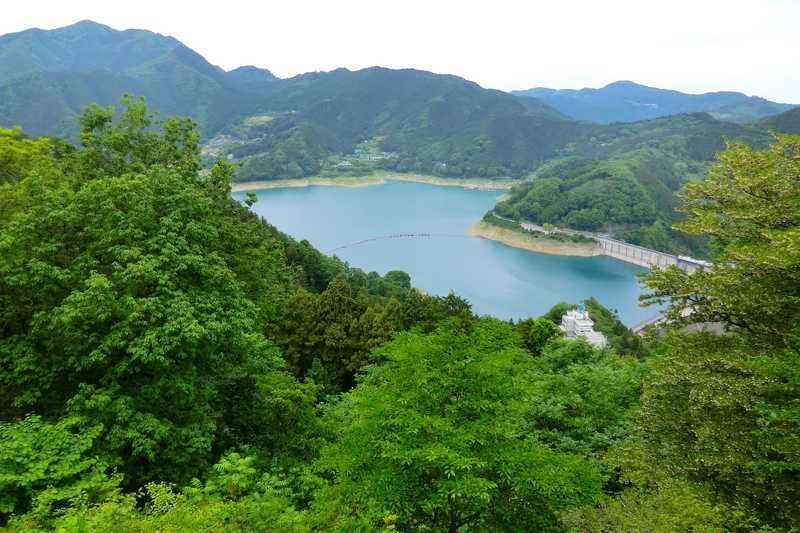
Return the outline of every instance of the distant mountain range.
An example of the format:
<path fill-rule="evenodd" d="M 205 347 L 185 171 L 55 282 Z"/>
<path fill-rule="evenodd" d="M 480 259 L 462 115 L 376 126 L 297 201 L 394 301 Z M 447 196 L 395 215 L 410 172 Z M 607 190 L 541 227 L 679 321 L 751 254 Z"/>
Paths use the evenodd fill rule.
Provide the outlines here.
<path fill-rule="evenodd" d="M 599 89 L 587 88 L 578 90 L 564 89 L 537 88 L 511 92 L 517 96 L 537 98 L 573 119 L 602 123 L 631 122 L 690 112 L 707 112 L 718 119 L 741 123 L 752 122 L 766 116 L 781 113 L 796 106 L 789 104 L 777 103 L 758 97 L 736 92 L 714 92 L 695 95 L 677 91 L 648 87 L 629 81 L 617 81 Z"/>

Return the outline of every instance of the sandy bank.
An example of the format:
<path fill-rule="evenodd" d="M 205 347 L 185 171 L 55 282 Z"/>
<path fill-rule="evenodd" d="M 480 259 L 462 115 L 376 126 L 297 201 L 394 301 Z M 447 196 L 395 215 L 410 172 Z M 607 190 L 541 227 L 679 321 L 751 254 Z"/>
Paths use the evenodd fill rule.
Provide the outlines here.
<path fill-rule="evenodd" d="M 499 227 L 482 222 L 478 222 L 469 228 L 468 233 L 470 235 L 500 242 L 510 246 L 537 252 L 556 255 L 579 256 L 592 256 L 601 255 L 600 251 L 594 244 L 565 242 L 544 238 L 540 238 L 504 228 Z"/>
<path fill-rule="evenodd" d="M 234 183 L 232 187 L 232 192 L 236 192 L 291 187 L 305 187 L 313 185 L 350 187 L 363 187 L 382 184 L 388 181 L 401 181 L 423 183 L 445 186 L 456 186 L 468 189 L 491 190 L 508 190 L 520 180 L 500 179 L 495 180 L 466 178 L 462 179 L 454 179 L 423 175 L 411 174 L 377 173 L 371 175 L 360 177 L 343 176 L 330 178 L 314 177 L 298 179 L 288 179 L 264 181 L 254 181 Z"/>

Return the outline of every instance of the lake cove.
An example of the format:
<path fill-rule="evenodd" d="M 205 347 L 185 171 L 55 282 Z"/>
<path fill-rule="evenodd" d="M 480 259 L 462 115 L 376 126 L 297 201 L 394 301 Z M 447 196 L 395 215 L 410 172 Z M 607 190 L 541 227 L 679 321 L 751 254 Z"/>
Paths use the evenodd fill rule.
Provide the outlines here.
<path fill-rule="evenodd" d="M 297 239 L 306 239 L 321 251 L 334 254 L 358 268 L 383 274 L 390 270 L 404 270 L 411 275 L 413 285 L 433 294 L 444 295 L 452 291 L 470 301 L 476 313 L 516 319 L 541 315 L 559 301 L 577 302 L 593 296 L 608 308 L 617 310 L 623 322 L 630 326 L 655 314 L 655 310 L 639 308 L 638 297 L 642 290 L 635 276 L 642 268 L 605 256 L 579 257 L 538 253 L 467 235 L 468 231 L 494 204 L 501 192 L 448 187 L 420 183 L 391 181 L 382 184 L 361 188 L 317 186 L 260 190 L 253 210 L 278 228 Z M 239 202 L 244 200 L 246 191 L 241 190 L 232 194 Z"/>

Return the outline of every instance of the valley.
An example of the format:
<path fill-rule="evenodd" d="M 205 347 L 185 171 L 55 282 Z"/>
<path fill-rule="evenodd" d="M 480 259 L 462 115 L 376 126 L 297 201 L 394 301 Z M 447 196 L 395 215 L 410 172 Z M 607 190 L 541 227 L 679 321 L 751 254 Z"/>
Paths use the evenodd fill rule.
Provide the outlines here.
<path fill-rule="evenodd" d="M 486 532 L 616 533 L 621 532 L 794 533 L 800 530 L 800 440 L 800 106 L 792 62 L 791 50 L 800 47 L 800 9 L 788 3 L 672 2 L 656 9 L 587 2 L 402 3 L 232 1 L 212 8 L 146 0 L 131 6 L 75 0 L 68 3 L 29 1 L 3 11 L 0 44 L 0 533 L 59 532 L 481 533 Z M 622 76 L 701 92 L 693 94 L 623 80 Z M 138 23 L 182 35 L 196 50 L 169 34 L 129 27 Z"/>
<path fill-rule="evenodd" d="M 388 175 L 443 184 L 455 179 L 482 186 L 520 184 L 499 210 L 505 216 L 537 224 L 550 223 L 579 230 L 601 230 L 627 242 L 668 252 L 705 256 L 707 243 L 675 233 L 670 227 L 681 220 L 679 193 L 686 184 L 702 177 L 726 142 L 743 142 L 761 148 L 773 142 L 770 131 L 793 131 L 793 107 L 731 92 L 691 95 L 624 82 L 578 91 L 540 89 L 508 93 L 484 88 L 463 78 L 411 69 L 370 68 L 306 73 L 282 80 L 267 70 L 249 66 L 226 71 L 215 66 L 176 39 L 143 30 L 119 31 L 87 20 L 55 31 L 29 30 L 0 38 L 0 87 L 0 124 L 18 125 L 31 134 L 60 135 L 75 141 L 78 113 L 87 103 L 113 104 L 123 91 L 143 95 L 151 106 L 162 113 L 188 115 L 198 123 L 206 166 L 221 157 L 237 165 L 236 179 L 252 187 L 338 183 L 354 186 L 381 182 Z M 604 112 L 600 115 L 580 114 L 569 102 Z M 106 42 L 104 54 L 88 54 L 93 42 Z M 552 206 L 546 213 L 534 205 L 542 201 Z"/>

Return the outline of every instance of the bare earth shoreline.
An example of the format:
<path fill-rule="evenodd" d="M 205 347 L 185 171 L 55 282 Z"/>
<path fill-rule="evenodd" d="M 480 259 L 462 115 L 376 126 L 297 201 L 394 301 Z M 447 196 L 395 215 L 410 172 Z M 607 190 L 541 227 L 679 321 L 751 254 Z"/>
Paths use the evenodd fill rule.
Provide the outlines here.
<path fill-rule="evenodd" d="M 378 173 L 361 177 L 354 177 L 346 176 L 330 178 L 315 177 L 298 179 L 289 179 L 262 181 L 254 181 L 234 183 L 232 187 L 232 192 L 250 191 L 277 188 L 298 187 L 305 187 L 314 185 L 327 186 L 362 187 L 383 184 L 389 181 L 399 181 L 423 183 L 444 186 L 456 186 L 468 189 L 491 190 L 507 190 L 522 180 L 510 179 L 478 179 L 468 178 L 462 179 L 444 178 L 426 175 L 391 173 Z"/>
<path fill-rule="evenodd" d="M 547 254 L 571 256 L 582 256 L 587 257 L 601 255 L 600 251 L 594 244 L 586 243 L 575 243 L 565 242 L 544 238 L 540 238 L 488 224 L 484 222 L 479 222 L 472 225 L 468 230 L 468 235 L 496 241 L 509 246 Z"/>

